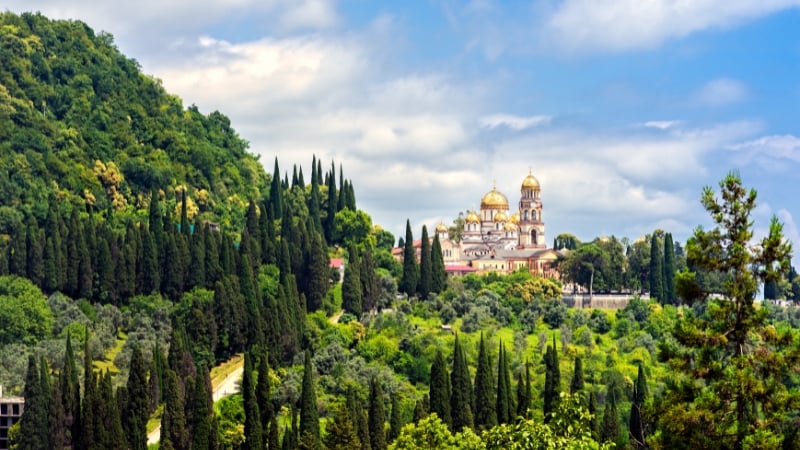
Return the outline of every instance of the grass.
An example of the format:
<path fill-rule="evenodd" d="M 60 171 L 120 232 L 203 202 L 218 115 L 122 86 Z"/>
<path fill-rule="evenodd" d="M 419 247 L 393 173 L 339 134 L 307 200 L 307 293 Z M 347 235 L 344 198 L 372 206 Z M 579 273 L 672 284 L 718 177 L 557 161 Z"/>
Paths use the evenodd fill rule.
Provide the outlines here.
<path fill-rule="evenodd" d="M 101 361 L 93 361 L 93 367 L 97 370 L 101 372 L 107 371 L 113 375 L 119 374 L 120 370 L 114 363 L 114 361 L 117 355 L 123 348 L 127 339 L 127 335 L 120 331 L 117 336 L 115 346 L 110 349 L 105 355 L 104 359 Z"/>
<path fill-rule="evenodd" d="M 164 404 L 160 404 L 154 413 L 150 417 L 146 425 L 147 434 L 151 433 L 154 430 L 160 425 L 163 412 L 164 408 Z"/>

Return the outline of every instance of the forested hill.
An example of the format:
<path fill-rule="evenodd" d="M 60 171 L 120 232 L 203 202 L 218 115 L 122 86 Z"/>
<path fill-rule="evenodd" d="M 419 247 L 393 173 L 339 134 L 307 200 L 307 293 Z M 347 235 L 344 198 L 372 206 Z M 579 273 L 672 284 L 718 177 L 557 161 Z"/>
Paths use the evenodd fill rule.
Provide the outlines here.
<path fill-rule="evenodd" d="M 51 20 L 39 14 L 0 13 L 0 205 L 20 206 L 40 218 L 46 214 L 48 201 L 55 197 L 60 201 L 106 214 L 111 211 L 124 214 L 143 208 L 144 198 L 156 189 L 169 194 L 185 187 L 202 215 L 210 220 L 229 220 L 230 207 L 243 210 L 248 198 L 259 198 L 267 192 L 268 177 L 257 159 L 247 152 L 248 144 L 231 128 L 230 119 L 217 111 L 204 116 L 194 105 L 184 109 L 181 99 L 166 92 L 159 80 L 142 73 L 137 62 L 120 53 L 109 34 L 97 33 L 80 21 Z"/>

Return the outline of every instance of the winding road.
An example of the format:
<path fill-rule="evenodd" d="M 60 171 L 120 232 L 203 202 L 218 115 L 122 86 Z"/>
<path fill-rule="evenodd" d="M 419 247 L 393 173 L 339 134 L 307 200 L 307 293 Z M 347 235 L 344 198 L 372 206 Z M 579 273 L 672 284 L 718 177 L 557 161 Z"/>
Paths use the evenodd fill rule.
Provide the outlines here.
<path fill-rule="evenodd" d="M 216 402 L 226 396 L 238 393 L 238 388 L 237 384 L 241 379 L 243 372 L 243 363 L 240 362 L 238 366 L 221 381 L 213 390 L 213 401 Z M 150 445 L 158 443 L 160 439 L 160 424 L 159 426 L 149 433 L 148 432 L 147 444 Z"/>

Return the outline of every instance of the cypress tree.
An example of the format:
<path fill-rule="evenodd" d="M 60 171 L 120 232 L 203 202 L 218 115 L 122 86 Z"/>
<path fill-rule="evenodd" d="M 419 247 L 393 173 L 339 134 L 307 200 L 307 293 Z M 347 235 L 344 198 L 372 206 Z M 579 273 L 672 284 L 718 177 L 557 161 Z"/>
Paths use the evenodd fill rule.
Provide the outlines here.
<path fill-rule="evenodd" d="M 265 352 L 259 359 L 258 374 L 258 379 L 255 391 L 256 400 L 260 408 L 261 420 L 262 427 L 265 431 L 265 436 L 269 436 L 269 432 L 268 428 L 272 422 L 274 413 L 272 404 L 270 388 L 269 373 L 268 356 Z"/>
<path fill-rule="evenodd" d="M 61 384 L 60 379 L 62 375 L 60 375 L 53 386 L 51 397 L 49 403 L 50 404 L 48 422 L 48 441 L 52 448 L 57 449 L 72 448 L 68 440 L 69 432 L 69 427 L 66 421 L 66 413 L 61 392 Z"/>
<path fill-rule="evenodd" d="M 580 356 L 576 356 L 574 366 L 574 371 L 573 376 L 570 382 L 570 393 L 573 394 L 577 393 L 583 390 L 584 386 L 584 378 L 582 366 L 582 361 Z"/>
<path fill-rule="evenodd" d="M 64 367 L 59 377 L 60 391 L 65 415 L 64 424 L 67 430 L 66 445 L 71 446 L 75 446 L 79 442 L 80 426 L 80 387 L 74 353 L 71 341 L 71 337 L 69 333 L 66 340 L 65 359 Z"/>
<path fill-rule="evenodd" d="M 9 275 L 10 271 L 9 267 L 10 247 L 7 239 L 0 239 L 0 276 Z"/>
<path fill-rule="evenodd" d="M 78 238 L 77 248 L 78 252 L 78 294 L 80 298 L 90 299 L 93 291 L 93 277 L 94 271 L 92 265 L 91 255 L 87 241 L 87 234 L 91 234 L 84 227 Z"/>
<path fill-rule="evenodd" d="M 154 347 L 154 351 L 153 358 L 150 365 L 148 381 L 148 396 L 149 400 L 148 411 L 148 415 L 153 413 L 158 407 L 161 401 L 161 385 L 157 367 L 155 351 L 159 348 L 157 343 Z"/>
<path fill-rule="evenodd" d="M 324 298 L 329 286 L 329 270 L 330 262 L 325 245 L 324 237 L 315 230 L 310 230 L 310 245 L 307 264 L 307 276 L 305 293 L 307 311 L 312 312 L 321 308 Z"/>
<path fill-rule="evenodd" d="M 89 345 L 90 336 L 87 328 L 84 338 L 84 344 L 83 348 L 84 354 L 84 393 L 82 401 L 79 429 L 79 447 L 83 449 L 97 448 L 95 420 L 96 415 L 94 408 L 97 384 L 92 364 L 92 357 L 91 348 Z"/>
<path fill-rule="evenodd" d="M 344 277 L 342 285 L 342 306 L 344 310 L 357 316 L 360 316 L 362 311 L 362 289 L 361 272 L 358 254 L 355 246 L 351 244 L 349 248 L 349 254 L 348 263 L 345 269 Z"/>
<path fill-rule="evenodd" d="M 325 447 L 329 450 L 351 450 L 361 448 L 361 443 L 359 438 L 349 409 L 345 405 L 341 405 L 335 410 L 333 420 L 328 422 L 326 429 L 326 435 L 324 441 Z"/>
<path fill-rule="evenodd" d="M 544 357 L 546 369 L 545 376 L 545 385 L 543 395 L 544 399 L 543 408 L 545 423 L 549 422 L 560 394 L 560 376 L 559 361 L 556 346 L 555 338 L 554 336 L 552 345 L 548 345 L 548 347 Z"/>
<path fill-rule="evenodd" d="M 326 176 L 326 182 L 328 190 L 327 207 L 327 213 L 324 227 L 325 231 L 325 236 L 328 243 L 334 243 L 336 239 L 334 235 L 335 221 L 335 215 L 338 210 L 338 199 L 335 172 L 332 161 L 331 171 Z"/>
<path fill-rule="evenodd" d="M 606 400 L 600 432 L 600 438 L 601 442 L 615 442 L 619 436 L 620 430 L 620 424 L 617 407 L 617 402 L 616 395 L 609 393 Z"/>
<path fill-rule="evenodd" d="M 488 429 L 498 424 L 498 416 L 496 408 L 499 404 L 499 396 L 496 403 L 493 393 L 493 386 L 489 358 L 483 333 L 481 333 L 479 346 L 479 350 L 474 388 L 475 403 L 476 407 L 474 421 L 476 427 L 480 430 Z M 500 386 L 498 382 L 498 395 Z"/>
<path fill-rule="evenodd" d="M 146 367 L 143 355 L 139 347 L 135 345 L 132 352 L 126 389 L 127 395 L 127 403 L 123 423 L 128 444 L 132 450 L 146 450 L 147 446 L 146 424 L 149 418 L 149 403 Z"/>
<path fill-rule="evenodd" d="M 32 354 L 28 359 L 28 365 L 23 394 L 25 401 L 25 407 L 20 422 L 18 450 L 37 450 L 50 448 L 49 441 L 48 424 L 49 420 L 48 399 L 43 389 L 44 383 L 37 365 L 36 359 Z"/>
<path fill-rule="evenodd" d="M 27 240 L 27 225 L 20 223 L 17 226 L 12 235 L 11 240 L 10 272 L 23 277 L 27 277 Z"/>
<path fill-rule="evenodd" d="M 27 240 L 27 277 L 38 287 L 43 287 L 44 275 L 44 245 L 45 239 L 32 216 L 28 219 Z"/>
<path fill-rule="evenodd" d="M 371 450 L 384 450 L 387 448 L 386 437 L 384 427 L 386 417 L 383 392 L 379 381 L 373 376 L 370 381 L 369 415 L 368 422 Z"/>
<path fill-rule="evenodd" d="M 212 405 L 212 399 L 209 398 L 209 390 L 206 384 L 206 378 L 209 374 L 206 367 L 203 364 L 199 369 L 194 384 L 194 405 L 192 421 L 192 427 L 191 446 L 192 450 L 212 450 L 216 447 L 213 446 L 212 422 L 211 418 L 213 414 Z"/>
<path fill-rule="evenodd" d="M 100 413 L 95 415 L 95 419 L 97 423 L 97 429 L 102 430 L 102 440 L 98 441 L 103 449 L 120 449 L 129 448 L 125 438 L 125 434 L 122 427 L 121 416 L 117 400 L 114 394 L 112 384 L 111 375 L 106 371 L 100 380 L 99 389 L 100 396 L 98 397 L 99 401 L 95 411 Z"/>
<path fill-rule="evenodd" d="M 161 281 L 160 276 L 158 256 L 158 249 L 156 245 L 155 238 L 151 230 L 142 227 L 142 280 L 140 293 L 149 294 L 158 291 Z"/>
<path fill-rule="evenodd" d="M 378 279 L 375 272 L 375 264 L 370 250 L 366 249 L 362 255 L 360 267 L 361 271 L 360 276 L 362 287 L 362 312 L 367 312 L 376 309 L 379 292 Z"/>
<path fill-rule="evenodd" d="M 530 370 L 528 362 L 526 361 L 518 374 L 517 381 L 517 401 L 516 416 L 519 417 L 528 418 L 531 399 Z"/>
<path fill-rule="evenodd" d="M 261 422 L 261 414 L 259 404 L 256 395 L 256 387 L 253 376 L 253 365 L 252 356 L 249 352 L 245 352 L 245 358 L 242 382 L 241 387 L 245 412 L 245 422 L 244 426 L 245 440 L 245 448 L 248 450 L 263 450 L 264 446 L 263 425 Z"/>
<path fill-rule="evenodd" d="M 504 345 L 501 343 L 499 347 L 497 387 L 496 404 L 497 418 L 499 423 L 504 424 L 512 423 L 515 417 L 515 409 L 511 391 L 511 385 L 506 352 Z"/>
<path fill-rule="evenodd" d="M 654 233 L 651 238 L 650 280 L 650 294 L 651 298 L 656 298 L 659 302 L 663 304 L 665 303 L 663 278 L 663 256 L 660 250 L 659 241 L 656 233 Z"/>
<path fill-rule="evenodd" d="M 274 163 L 274 169 L 271 181 L 269 195 L 270 205 L 276 217 L 283 217 L 282 196 L 282 191 L 281 187 L 279 166 L 277 156 Z"/>
<path fill-rule="evenodd" d="M 413 234 L 412 234 L 409 220 L 407 220 L 403 256 L 403 265 L 402 276 L 398 287 L 400 291 L 410 296 L 415 294 L 418 282 L 418 271 L 417 267 L 416 254 L 413 243 Z"/>
<path fill-rule="evenodd" d="M 400 399 L 400 395 L 397 393 L 392 396 L 391 409 L 390 424 L 388 442 L 394 441 L 399 435 L 401 430 L 405 424 L 402 409 L 402 405 Z"/>
<path fill-rule="evenodd" d="M 191 290 L 196 287 L 207 288 L 206 274 L 205 239 L 205 228 L 198 220 L 194 226 L 195 232 L 189 238 L 190 246 L 190 254 L 187 278 L 186 290 Z"/>
<path fill-rule="evenodd" d="M 189 437 L 187 430 L 187 426 L 184 407 L 184 389 L 175 371 L 171 369 L 165 369 L 165 382 L 163 392 L 165 404 L 161 425 L 161 439 L 160 448 L 171 448 L 177 450 L 184 450 L 188 449 Z"/>
<path fill-rule="evenodd" d="M 634 387 L 633 398 L 631 406 L 629 425 L 630 440 L 634 449 L 642 449 L 646 448 L 645 435 L 645 426 L 643 418 L 643 412 L 644 404 L 647 394 L 647 385 L 645 373 L 641 362 L 638 368 L 638 374 L 636 383 Z"/>
<path fill-rule="evenodd" d="M 315 232 L 324 233 L 322 225 L 320 206 L 321 200 L 320 195 L 319 184 L 314 180 L 311 185 L 311 190 L 308 202 L 309 217 L 314 225 Z"/>
<path fill-rule="evenodd" d="M 430 413 L 436 413 L 445 424 L 452 427 L 452 419 L 450 405 L 450 397 L 451 393 L 450 380 L 444 357 L 438 349 L 432 363 L 430 374 L 430 385 L 429 389 Z"/>
<path fill-rule="evenodd" d="M 438 232 L 434 236 L 431 251 L 431 291 L 437 293 L 443 292 L 447 286 L 446 277 L 447 277 L 442 250 Z"/>
<path fill-rule="evenodd" d="M 599 438 L 599 426 L 598 428 L 599 421 L 596 402 L 596 398 L 593 390 L 589 391 L 587 411 L 589 412 L 590 416 L 589 422 L 588 426 L 593 439 L 598 440 Z"/>
<path fill-rule="evenodd" d="M 675 304 L 676 298 L 674 283 L 675 271 L 675 254 L 673 240 L 671 233 L 666 233 L 664 243 L 664 272 L 663 276 L 664 296 L 664 303 Z"/>
<path fill-rule="evenodd" d="M 458 336 L 456 336 L 453 354 L 453 368 L 451 374 L 451 391 L 450 404 L 452 419 L 452 430 L 455 432 L 461 431 L 462 427 L 473 427 L 472 398 L 473 392 L 465 353 L 460 344 Z"/>
<path fill-rule="evenodd" d="M 346 404 L 353 422 L 356 433 L 359 439 L 361 450 L 371 450 L 368 420 L 365 408 L 362 407 L 361 402 L 353 388 L 349 388 L 346 394 Z"/>
<path fill-rule="evenodd" d="M 432 275 L 431 247 L 426 225 L 423 224 L 421 242 L 421 249 L 419 271 L 419 279 L 417 287 L 417 292 L 421 300 L 427 298 L 432 289 Z"/>
<path fill-rule="evenodd" d="M 310 352 L 306 349 L 304 361 L 304 367 L 300 405 L 300 419 L 299 432 L 301 439 L 311 443 L 315 449 L 320 446 L 320 438 L 319 419 L 317 407 L 313 369 Z"/>

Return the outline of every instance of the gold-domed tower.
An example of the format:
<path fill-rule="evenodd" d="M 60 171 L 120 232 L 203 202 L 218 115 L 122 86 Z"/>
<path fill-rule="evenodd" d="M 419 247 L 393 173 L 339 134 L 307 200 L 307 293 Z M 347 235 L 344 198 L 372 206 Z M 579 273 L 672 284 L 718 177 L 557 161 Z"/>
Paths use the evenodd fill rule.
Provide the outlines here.
<path fill-rule="evenodd" d="M 541 186 L 537 178 L 529 170 L 529 174 L 523 179 L 521 186 L 520 193 L 519 209 L 520 219 L 518 223 L 519 229 L 519 248 L 546 248 L 545 240 L 544 225 L 542 218 L 542 205 L 540 197 Z"/>

